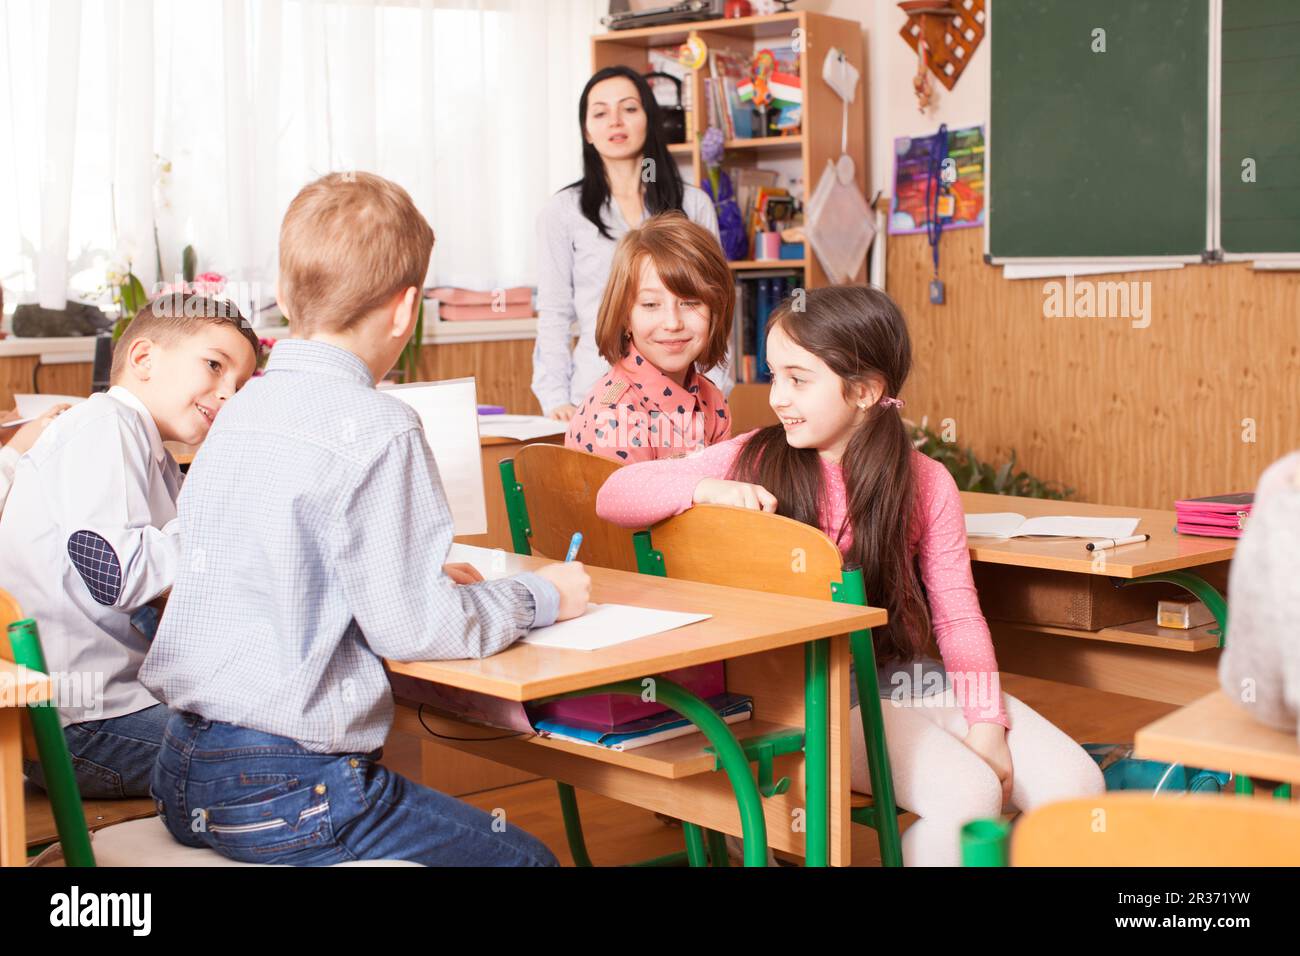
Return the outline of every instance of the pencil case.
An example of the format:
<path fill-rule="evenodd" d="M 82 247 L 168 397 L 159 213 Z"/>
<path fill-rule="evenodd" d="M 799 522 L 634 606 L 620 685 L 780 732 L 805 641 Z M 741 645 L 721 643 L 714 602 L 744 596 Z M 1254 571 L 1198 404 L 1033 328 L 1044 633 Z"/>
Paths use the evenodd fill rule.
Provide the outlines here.
<path fill-rule="evenodd" d="M 1253 493 L 1240 493 L 1175 501 L 1176 533 L 1202 536 L 1238 538 L 1248 519 L 1253 503 Z"/>

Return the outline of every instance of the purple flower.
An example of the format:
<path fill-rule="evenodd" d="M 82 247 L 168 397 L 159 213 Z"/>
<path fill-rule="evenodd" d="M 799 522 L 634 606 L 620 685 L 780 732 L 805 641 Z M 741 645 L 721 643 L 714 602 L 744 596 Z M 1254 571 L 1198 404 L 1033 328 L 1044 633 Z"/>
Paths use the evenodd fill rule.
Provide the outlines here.
<path fill-rule="evenodd" d="M 706 166 L 715 167 L 721 164 L 724 156 L 724 135 L 717 127 L 710 127 L 703 136 L 701 142 L 701 156 Z"/>

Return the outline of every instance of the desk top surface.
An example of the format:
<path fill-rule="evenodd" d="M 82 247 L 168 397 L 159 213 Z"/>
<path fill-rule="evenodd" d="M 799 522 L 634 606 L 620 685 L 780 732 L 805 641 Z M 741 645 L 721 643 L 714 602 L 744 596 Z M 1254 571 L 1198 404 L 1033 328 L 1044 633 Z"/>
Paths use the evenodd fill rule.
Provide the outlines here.
<path fill-rule="evenodd" d="M 888 620 L 885 610 L 651 576 L 591 567 L 593 602 L 649 606 L 667 610 L 712 614 L 712 618 L 680 628 L 595 651 L 580 651 L 519 644 L 486 659 L 403 663 L 387 662 L 393 672 L 512 700 L 524 701 L 627 679 L 633 679 L 677 668 L 732 658 L 883 625 Z M 473 563 L 490 578 L 535 569 L 549 561 L 458 544 L 452 548 L 448 561 Z"/>
<path fill-rule="evenodd" d="M 1140 520 L 1135 532 L 1151 535 L 1147 542 L 1110 549 L 1104 552 L 1104 561 L 1094 562 L 1094 553 L 1086 551 L 1084 539 L 1019 538 L 1015 539 L 972 538 L 967 541 L 972 561 L 1129 578 L 1174 570 L 1191 569 L 1232 559 L 1237 539 L 1187 536 L 1174 533 L 1175 513 L 1168 511 L 964 492 L 961 496 L 965 513 L 1015 512 L 1028 518 L 1050 515 L 1096 517 L 1136 517 Z"/>
<path fill-rule="evenodd" d="M 1140 758 L 1182 763 L 1191 766 L 1289 782 L 1300 783 L 1300 744 L 1295 730 L 1283 731 L 1259 722 L 1221 690 L 1217 690 L 1137 731 L 1135 738 L 1136 755 Z"/>

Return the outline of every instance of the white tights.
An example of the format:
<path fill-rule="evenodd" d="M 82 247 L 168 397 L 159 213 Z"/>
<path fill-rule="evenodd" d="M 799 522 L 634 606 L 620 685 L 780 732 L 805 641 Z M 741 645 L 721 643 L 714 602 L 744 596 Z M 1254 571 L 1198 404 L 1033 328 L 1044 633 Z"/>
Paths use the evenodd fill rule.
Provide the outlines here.
<path fill-rule="evenodd" d="M 960 828 L 974 818 L 998 816 L 1002 811 L 1001 786 L 993 769 L 962 742 L 969 728 L 960 707 L 940 695 L 934 698 L 907 699 L 905 705 L 886 698 L 881 703 L 897 804 L 921 817 L 902 834 L 903 859 L 906 866 L 960 866 Z M 1003 694 L 1010 725 L 1006 738 L 1013 762 L 1012 807 L 1024 811 L 1052 802 L 1100 793 L 1105 789 L 1102 775 L 1094 760 L 1073 740 L 1023 702 Z M 851 712 L 852 754 L 852 789 L 871 793 L 860 714 L 856 707 Z"/>

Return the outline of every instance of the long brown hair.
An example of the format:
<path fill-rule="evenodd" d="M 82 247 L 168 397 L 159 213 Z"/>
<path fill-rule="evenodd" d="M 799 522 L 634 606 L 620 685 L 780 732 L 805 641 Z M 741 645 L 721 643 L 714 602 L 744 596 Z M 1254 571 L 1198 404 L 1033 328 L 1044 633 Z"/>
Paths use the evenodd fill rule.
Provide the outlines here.
<path fill-rule="evenodd" d="M 896 405 L 875 404 L 861 427 L 851 436 L 841 462 L 848 499 L 846 524 L 854 536 L 845 567 L 861 566 L 868 603 L 889 611 L 889 625 L 873 632 L 878 660 L 918 658 L 929 639 L 930 615 L 910 552 L 909 533 L 914 504 L 913 447 Z M 806 291 L 805 308 L 796 311 L 788 299 L 771 316 L 767 329 L 779 328 L 795 342 L 825 363 L 842 380 L 846 398 L 853 386 L 876 378 L 884 382 L 883 397 L 897 397 L 911 369 L 911 345 L 904 317 L 889 296 L 877 288 L 839 286 Z M 826 499 L 818 450 L 789 446 L 781 425 L 764 427 L 745 444 L 728 477 L 763 486 L 778 499 L 778 513 L 817 527 L 818 515 Z"/>

